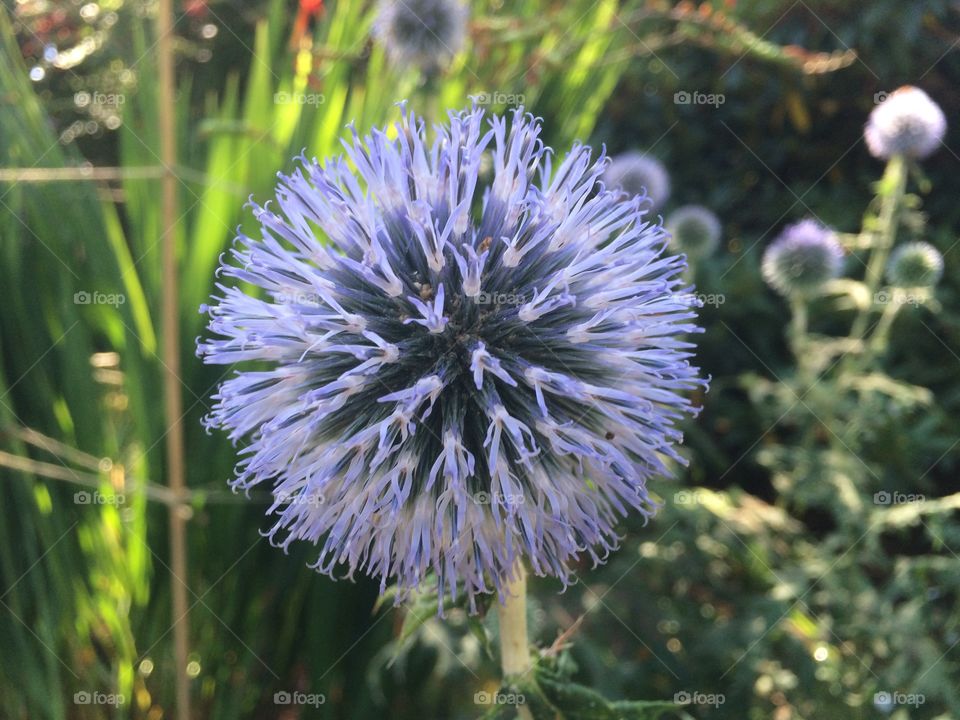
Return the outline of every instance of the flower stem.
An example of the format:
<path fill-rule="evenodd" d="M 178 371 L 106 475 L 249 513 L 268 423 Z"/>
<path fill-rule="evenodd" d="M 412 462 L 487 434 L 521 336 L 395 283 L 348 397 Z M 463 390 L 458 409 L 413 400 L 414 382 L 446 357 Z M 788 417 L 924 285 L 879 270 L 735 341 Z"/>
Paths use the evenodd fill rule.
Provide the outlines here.
<path fill-rule="evenodd" d="M 176 702 L 175 713 L 176 720 L 189 720 L 191 713 L 190 679 L 187 674 L 189 647 L 189 612 L 186 580 L 189 576 L 186 517 L 182 503 L 186 485 L 186 469 L 180 372 L 179 286 L 177 253 L 179 181 L 173 168 L 177 165 L 176 91 L 174 17 L 174 3 L 170 0 L 160 0 L 156 17 L 156 62 L 157 72 L 159 161 L 166 171 L 161 179 L 160 204 L 163 226 L 161 255 L 163 284 L 161 316 L 162 323 L 164 412 L 167 426 L 166 447 L 168 482 L 171 495 L 179 504 L 169 506 L 170 575 L 174 578 L 171 587 L 171 602 L 175 666 L 174 681 Z"/>
<path fill-rule="evenodd" d="M 877 324 L 871 336 L 870 341 L 867 347 L 866 356 L 868 362 L 873 356 L 880 355 L 885 351 L 889 342 L 889 336 L 892 325 L 900 308 L 902 303 L 900 298 L 894 295 L 885 307 Z"/>
<path fill-rule="evenodd" d="M 882 191 L 879 233 L 869 258 L 864 281 L 867 287 L 871 306 L 859 313 L 854 322 L 850 336 L 857 340 L 862 339 L 866 331 L 875 295 L 879 289 L 890 252 L 895 242 L 899 212 L 906 189 L 907 165 L 903 156 L 895 155 L 889 161 L 881 183 Z"/>
<path fill-rule="evenodd" d="M 513 579 L 506 585 L 504 602 L 498 605 L 501 651 L 501 662 L 504 679 L 514 678 L 525 674 L 532 669 L 527 632 L 526 609 L 526 572 L 522 564 L 518 562 Z"/>
<path fill-rule="evenodd" d="M 807 302 L 805 298 L 799 297 L 793 297 L 790 302 L 792 313 L 791 324 L 789 330 L 789 337 L 793 352 L 798 359 L 802 359 L 804 354 L 808 324 Z"/>

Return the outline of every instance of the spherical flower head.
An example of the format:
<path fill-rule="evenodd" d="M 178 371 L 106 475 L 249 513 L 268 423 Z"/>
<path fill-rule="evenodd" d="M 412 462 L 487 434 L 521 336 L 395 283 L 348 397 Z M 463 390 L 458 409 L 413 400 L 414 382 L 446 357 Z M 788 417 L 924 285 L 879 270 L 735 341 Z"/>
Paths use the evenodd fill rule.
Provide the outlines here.
<path fill-rule="evenodd" d="M 646 484 L 681 459 L 675 446 L 682 438 L 677 424 L 694 410 L 684 393 L 701 385 L 686 336 L 698 330 L 683 285 L 684 258 L 667 254 L 664 228 L 649 222 L 640 199 L 602 188 L 603 159 L 577 144 L 560 160 L 539 140 L 540 123 L 518 110 L 509 118 L 486 115 L 476 107 L 450 116 L 428 140 L 423 122 L 407 111 L 391 131 L 376 130 L 345 143 L 347 159 L 308 161 L 278 183 L 275 206 L 253 206 L 261 237 L 240 236 L 221 269 L 220 293 L 208 308 L 210 338 L 199 341 L 198 354 L 211 364 L 255 363 L 221 384 L 208 423 L 245 442 L 234 485 L 242 490 L 265 484 L 274 494 L 272 540 L 285 548 L 298 539 L 319 545 L 318 570 L 332 575 L 337 566 L 396 584 L 398 603 L 432 574 L 441 598 L 466 595 L 473 611 L 477 594 L 501 590 L 520 560 L 537 574 L 571 580 L 571 564 L 584 551 L 598 563 L 616 546 L 615 523 L 632 508 L 648 517 L 655 509 Z M 490 184 L 480 183 L 481 163 L 493 169 Z"/>
<path fill-rule="evenodd" d="M 923 90 L 912 86 L 904 86 L 892 93 L 871 112 L 864 134 L 870 153 L 878 158 L 888 159 L 896 154 L 919 159 L 928 156 L 940 145 L 946 130 L 946 121 L 943 111 Z"/>
<path fill-rule="evenodd" d="M 672 241 L 678 250 L 685 253 L 692 258 L 701 258 L 710 255 L 718 246 L 722 233 L 722 227 L 719 218 L 710 210 L 702 206 L 694 205 L 687 205 L 679 208 L 672 213 L 665 222 L 666 228 L 672 237 Z"/>
<path fill-rule="evenodd" d="M 467 30 L 468 12 L 467 6 L 458 0 L 381 0 L 374 28 L 375 33 L 383 44 L 390 59 L 402 68 L 413 66 L 428 72 L 434 72 L 459 52 L 463 45 Z"/>
<path fill-rule="evenodd" d="M 908 288 L 933 287 L 938 283 L 943 273 L 944 263 L 942 254 L 932 245 L 926 242 L 919 241 L 907 243 L 895 249 L 889 260 L 887 268 L 887 275 L 890 282 L 895 286 Z"/>
<path fill-rule="evenodd" d="M 603 181 L 609 189 L 620 189 L 629 195 L 645 197 L 651 210 L 664 207 L 670 196 L 671 188 L 670 177 L 665 167 L 654 157 L 635 151 L 630 151 L 614 157 L 603 174 Z"/>
<path fill-rule="evenodd" d="M 805 295 L 815 292 L 827 281 L 837 277 L 841 272 L 843 260 L 843 251 L 833 231 L 812 220 L 804 220 L 787 227 L 782 233 L 765 251 L 762 262 L 762 273 L 767 283 L 778 292 L 784 295 Z"/>

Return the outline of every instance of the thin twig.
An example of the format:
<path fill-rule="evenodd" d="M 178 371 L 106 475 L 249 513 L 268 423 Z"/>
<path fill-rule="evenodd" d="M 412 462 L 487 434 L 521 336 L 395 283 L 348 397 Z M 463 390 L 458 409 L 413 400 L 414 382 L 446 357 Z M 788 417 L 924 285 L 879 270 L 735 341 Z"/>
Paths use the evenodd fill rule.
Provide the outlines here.
<path fill-rule="evenodd" d="M 39 448 L 51 454 L 73 462 L 90 470 L 101 471 L 105 462 L 112 462 L 107 459 L 98 458 L 28 427 L 13 425 L 6 425 L 0 428 L 0 434 L 8 435 L 22 442 Z"/>
<path fill-rule="evenodd" d="M 247 504 L 252 502 L 270 505 L 277 500 L 271 492 L 251 492 L 243 494 L 224 489 L 185 488 L 181 493 L 175 495 L 167 486 L 134 478 L 125 478 L 122 494 L 133 496 L 144 494 L 149 501 L 158 502 L 169 507 L 215 504 Z M 103 480 L 101 476 L 82 470 L 78 471 L 60 464 L 55 464 L 0 450 L 0 466 L 46 479 L 60 481 L 96 490 L 103 486 Z"/>
<path fill-rule="evenodd" d="M 160 166 L 130 167 L 125 168 L 115 167 L 73 166 L 75 167 L 33 168 L 6 168 L 0 169 L 0 182 L 15 183 L 35 183 L 90 180 L 91 181 L 101 181 L 131 179 L 156 179 L 162 177 L 164 173 L 164 168 Z"/>
<path fill-rule="evenodd" d="M 169 487 L 175 498 L 182 499 L 186 479 L 184 437 L 180 419 L 183 414 L 180 382 L 179 303 L 178 271 L 176 250 L 178 209 L 176 164 L 177 160 L 175 115 L 176 111 L 173 0 L 159 0 L 156 28 L 157 36 L 159 155 L 165 171 L 161 180 L 162 254 L 163 284 L 162 303 L 164 402 L 167 427 L 166 457 Z M 180 720 L 191 720 L 188 669 L 189 627 L 187 589 L 186 514 L 175 504 L 169 508 L 171 567 L 171 587 L 174 641 L 176 698 L 176 717 Z"/>
<path fill-rule="evenodd" d="M 563 650 L 569 647 L 569 641 L 578 631 L 586 617 L 586 613 L 579 615 L 570 626 L 560 633 L 550 647 L 542 653 L 543 655 L 549 657 L 558 655 Z"/>
<path fill-rule="evenodd" d="M 88 487 L 99 487 L 101 483 L 98 476 L 87 472 L 78 472 L 61 465 L 34 460 L 34 459 L 0 450 L 0 467 L 3 467 L 52 479 L 65 481 Z"/>
<path fill-rule="evenodd" d="M 163 178 L 169 170 L 162 165 L 148 166 L 118 167 L 114 166 L 93 166 L 31 167 L 0 168 L 0 183 L 35 183 L 89 181 L 98 182 Z M 234 183 L 212 178 L 207 174 L 191 168 L 180 166 L 171 166 L 178 179 L 228 191 L 244 198 L 250 194 L 248 189 Z"/>

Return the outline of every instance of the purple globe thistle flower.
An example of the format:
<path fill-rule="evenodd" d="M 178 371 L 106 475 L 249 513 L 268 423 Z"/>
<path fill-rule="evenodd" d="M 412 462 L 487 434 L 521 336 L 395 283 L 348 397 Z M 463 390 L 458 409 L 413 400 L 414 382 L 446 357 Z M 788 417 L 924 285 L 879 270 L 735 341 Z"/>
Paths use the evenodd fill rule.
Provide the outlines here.
<path fill-rule="evenodd" d="M 943 274 L 944 264 L 943 256 L 934 246 L 926 242 L 919 241 L 906 243 L 894 250 L 888 262 L 887 271 L 888 278 L 893 285 L 910 288 L 933 287 L 938 283 Z"/>
<path fill-rule="evenodd" d="M 670 197 L 671 185 L 669 173 L 660 161 L 653 157 L 636 151 L 629 151 L 613 158 L 603 175 L 603 181 L 610 189 L 619 189 L 632 196 L 636 195 L 647 198 L 652 212 L 664 206 Z"/>
<path fill-rule="evenodd" d="M 678 250 L 685 253 L 692 258 L 701 258 L 710 255 L 718 246 L 722 233 L 722 228 L 720 220 L 711 210 L 698 205 L 683 206 L 672 212 L 666 221 L 665 226 L 672 237 L 672 241 Z"/>
<path fill-rule="evenodd" d="M 925 158 L 939 146 L 946 131 L 946 119 L 940 107 L 921 89 L 911 86 L 904 86 L 893 92 L 872 111 L 863 133 L 871 154 L 880 159 L 888 159 L 896 154 L 914 158 Z"/>
<path fill-rule="evenodd" d="M 817 222 L 807 219 L 788 226 L 775 241 L 768 246 L 762 260 L 762 274 L 769 285 L 783 295 L 804 295 L 817 291 L 825 282 L 840 275 L 843 262 L 843 250 L 833 231 Z"/>
<path fill-rule="evenodd" d="M 413 66 L 428 72 L 434 72 L 459 52 L 463 45 L 467 30 L 468 8 L 458 0 L 381 0 L 373 31 L 381 40 L 390 59 L 402 68 Z"/>
<path fill-rule="evenodd" d="M 649 478 L 669 474 L 668 459 L 683 463 L 674 446 L 683 439 L 676 424 L 695 410 L 683 392 L 705 384 L 690 362 L 692 346 L 683 336 L 698 330 L 682 285 L 683 257 L 666 255 L 667 234 L 647 219 L 640 199 L 603 189 L 600 180 L 606 161 L 579 144 L 560 160 L 539 140 L 540 122 L 518 110 L 509 121 L 474 108 L 451 116 L 428 144 L 423 123 L 405 109 L 393 136 L 378 129 L 345 144 L 348 160 L 308 161 L 278 183 L 276 207 L 253 205 L 261 238 L 241 236 L 221 271 L 228 279 L 209 308 L 211 338 L 199 341 L 197 353 L 209 363 L 255 362 L 220 386 L 208 425 L 226 430 L 233 441 L 247 440 L 233 485 L 244 490 L 265 482 L 274 492 L 272 540 L 284 548 L 299 539 L 320 545 L 316 569 L 331 575 L 337 565 L 397 584 L 398 602 L 433 572 L 441 599 L 465 593 L 473 611 L 477 594 L 501 590 L 521 558 L 534 573 L 570 581 L 572 561 L 584 551 L 599 563 L 616 545 L 615 522 L 632 508 L 649 517 L 657 505 L 646 491 Z M 478 178 L 485 156 L 494 170 L 489 186 L 481 187 Z M 261 289 L 263 297 L 248 295 L 239 284 Z"/>

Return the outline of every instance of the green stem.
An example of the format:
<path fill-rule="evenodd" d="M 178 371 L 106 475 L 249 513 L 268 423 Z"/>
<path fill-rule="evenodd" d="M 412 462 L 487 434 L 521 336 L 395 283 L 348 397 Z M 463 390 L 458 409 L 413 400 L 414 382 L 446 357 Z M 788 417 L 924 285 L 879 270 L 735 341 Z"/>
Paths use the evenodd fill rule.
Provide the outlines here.
<path fill-rule="evenodd" d="M 798 361 L 802 361 L 805 342 L 808 324 L 808 316 L 806 299 L 802 297 L 793 297 L 790 301 L 792 315 L 791 324 L 789 332 L 790 336 L 791 347 Z"/>
<path fill-rule="evenodd" d="M 809 355 L 807 351 L 808 313 L 808 299 L 802 296 L 795 296 L 790 299 L 791 315 L 791 322 L 788 331 L 789 346 L 797 364 L 797 376 L 805 391 L 813 379 L 810 370 Z"/>
<path fill-rule="evenodd" d="M 881 182 L 882 194 L 880 217 L 880 230 L 868 262 L 865 278 L 870 304 L 866 309 L 860 311 L 855 320 L 851 332 L 851 338 L 858 340 L 863 339 L 872 311 L 873 300 L 880 287 L 885 267 L 896 238 L 898 216 L 906 189 L 907 165 L 903 156 L 897 155 L 890 159 Z"/>
<path fill-rule="evenodd" d="M 888 304 L 884 309 L 876 328 L 872 335 L 868 346 L 864 365 L 874 356 L 882 353 L 885 349 L 887 345 L 891 328 L 894 320 L 902 304 L 897 296 L 892 296 Z"/>

